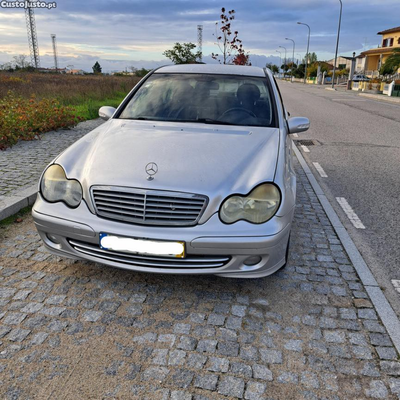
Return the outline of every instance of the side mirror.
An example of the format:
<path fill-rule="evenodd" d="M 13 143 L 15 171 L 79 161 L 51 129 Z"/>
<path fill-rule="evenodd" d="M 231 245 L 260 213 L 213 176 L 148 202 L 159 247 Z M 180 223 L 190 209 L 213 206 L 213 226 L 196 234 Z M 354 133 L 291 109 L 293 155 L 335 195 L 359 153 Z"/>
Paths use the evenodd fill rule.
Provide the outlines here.
<path fill-rule="evenodd" d="M 288 119 L 289 131 L 290 134 L 298 133 L 307 131 L 308 130 L 310 126 L 310 122 L 308 118 L 302 117 L 293 117 Z"/>
<path fill-rule="evenodd" d="M 114 107 L 106 106 L 104 106 L 99 109 L 99 117 L 104 120 L 106 120 L 106 121 L 110 119 L 116 110 Z"/>

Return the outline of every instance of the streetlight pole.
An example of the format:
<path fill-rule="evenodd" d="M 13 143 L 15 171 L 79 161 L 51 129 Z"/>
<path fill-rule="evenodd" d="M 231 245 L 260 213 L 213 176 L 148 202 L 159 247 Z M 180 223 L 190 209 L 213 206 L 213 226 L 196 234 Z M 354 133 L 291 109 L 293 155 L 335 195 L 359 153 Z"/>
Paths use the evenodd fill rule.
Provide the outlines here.
<path fill-rule="evenodd" d="M 293 56 L 292 60 L 291 77 L 291 82 L 293 82 L 293 77 L 294 61 L 295 46 L 295 42 L 294 40 L 289 38 L 285 38 L 285 40 L 288 40 L 293 42 Z"/>
<path fill-rule="evenodd" d="M 287 51 L 286 47 L 282 46 L 279 46 L 279 48 L 283 48 L 285 50 L 285 54 L 284 65 L 285 66 L 284 71 L 284 78 L 285 76 L 285 72 L 286 64 L 287 56 L 286 58 Z"/>
<path fill-rule="evenodd" d="M 308 32 L 309 30 L 308 37 L 307 47 L 306 60 L 305 69 L 304 84 L 306 84 L 307 74 L 307 70 L 309 59 L 309 51 L 310 35 L 310 31 L 311 33 L 310 27 L 308 24 L 300 22 L 297 22 L 297 24 L 302 25 L 304 25 L 308 27 Z"/>
<path fill-rule="evenodd" d="M 335 54 L 335 58 L 333 70 L 332 81 L 332 89 L 334 89 L 334 84 L 335 74 L 337 59 L 338 49 L 339 43 L 340 29 L 341 25 L 342 9 L 342 0 L 339 0 L 340 4 L 340 12 L 339 17 L 338 30 L 336 47 Z"/>
<path fill-rule="evenodd" d="M 302 64 L 303 59 L 304 61 L 305 59 L 302 55 L 301 53 L 297 53 L 295 54 L 301 58 L 297 58 L 297 64 L 298 66 L 301 62 Z"/>
<path fill-rule="evenodd" d="M 279 72 L 281 70 L 282 62 L 281 52 L 278 50 L 275 51 L 278 52 L 280 55 L 280 61 Z M 280 78 L 280 75 L 279 76 Z"/>

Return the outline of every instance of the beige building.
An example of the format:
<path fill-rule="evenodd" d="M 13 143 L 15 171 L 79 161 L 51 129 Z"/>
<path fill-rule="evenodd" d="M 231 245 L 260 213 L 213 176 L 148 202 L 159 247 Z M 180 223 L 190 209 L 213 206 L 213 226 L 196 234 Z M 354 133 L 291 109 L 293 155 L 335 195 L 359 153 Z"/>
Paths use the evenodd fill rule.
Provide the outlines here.
<path fill-rule="evenodd" d="M 84 71 L 80 69 L 71 69 L 66 72 L 67 74 L 76 75 L 84 75 Z"/>
<path fill-rule="evenodd" d="M 339 56 L 337 57 L 336 68 L 339 69 L 346 69 L 350 71 L 351 67 L 352 60 L 353 58 L 351 57 L 343 56 Z M 364 71 L 364 67 L 365 57 L 360 55 L 356 57 L 355 73 L 360 73 Z M 327 61 L 328 64 L 334 65 L 335 60 L 333 59 Z"/>
<path fill-rule="evenodd" d="M 361 53 L 361 56 L 365 57 L 364 73 L 368 76 L 378 76 L 380 67 L 384 64 L 387 58 L 393 53 L 393 49 L 398 48 L 400 49 L 400 27 L 393 28 L 379 32 L 377 33 L 382 36 L 382 40 L 381 45 L 377 48 L 366 51 Z"/>

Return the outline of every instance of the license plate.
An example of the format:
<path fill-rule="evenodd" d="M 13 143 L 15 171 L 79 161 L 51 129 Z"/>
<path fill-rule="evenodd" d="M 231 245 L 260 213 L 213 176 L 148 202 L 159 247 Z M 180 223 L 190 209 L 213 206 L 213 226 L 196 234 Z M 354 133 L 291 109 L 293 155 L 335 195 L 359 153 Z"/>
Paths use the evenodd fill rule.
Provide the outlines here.
<path fill-rule="evenodd" d="M 185 258 L 185 242 L 177 241 L 162 241 L 137 238 L 123 237 L 105 233 L 100 233 L 100 247 L 105 250 L 117 251 L 121 252 L 145 255 L 169 257 L 174 258 Z"/>

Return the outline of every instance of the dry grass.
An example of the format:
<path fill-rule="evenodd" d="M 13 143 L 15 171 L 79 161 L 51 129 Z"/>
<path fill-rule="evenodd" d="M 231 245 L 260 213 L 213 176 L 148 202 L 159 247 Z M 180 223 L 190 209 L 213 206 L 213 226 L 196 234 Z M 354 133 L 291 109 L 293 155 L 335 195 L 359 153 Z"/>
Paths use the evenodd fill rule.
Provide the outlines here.
<path fill-rule="evenodd" d="M 94 75 L 79 76 L 31 73 L 0 73 L 0 150 L 11 146 L 19 140 L 30 140 L 34 139 L 44 132 L 62 127 L 74 126 L 79 121 L 98 117 L 98 109 L 103 105 L 117 107 L 126 95 L 141 78 L 131 76 L 121 77 Z"/>
<path fill-rule="evenodd" d="M 120 97 L 126 95 L 141 78 L 131 76 L 125 77 L 120 77 L 97 75 L 87 75 L 83 76 L 46 74 L 34 73 L 0 73 L 0 99 L 3 98 L 11 91 L 17 96 L 21 96 L 25 98 L 30 98 L 34 96 L 38 99 L 55 99 L 63 105 L 76 105 L 81 104 L 86 100 L 101 100 L 118 96 Z"/>

